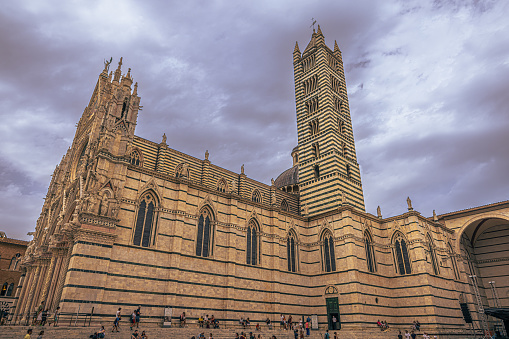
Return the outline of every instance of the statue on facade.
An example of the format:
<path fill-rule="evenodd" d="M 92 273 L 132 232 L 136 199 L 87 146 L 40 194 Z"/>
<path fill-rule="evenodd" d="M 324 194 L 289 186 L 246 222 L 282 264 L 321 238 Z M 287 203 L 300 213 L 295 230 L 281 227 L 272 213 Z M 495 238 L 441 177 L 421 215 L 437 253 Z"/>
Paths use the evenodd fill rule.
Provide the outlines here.
<path fill-rule="evenodd" d="M 241 169 L 241 174 L 244 174 L 244 164 L 242 164 Z"/>
<path fill-rule="evenodd" d="M 379 205 L 377 208 L 377 214 L 378 218 L 382 218 L 381 209 Z"/>
<path fill-rule="evenodd" d="M 205 155 L 205 160 L 209 160 L 209 154 L 208 150 L 206 150 Z"/>
<path fill-rule="evenodd" d="M 408 210 L 411 211 L 413 210 L 412 205 L 411 199 L 408 197 L 407 196 L 407 200 Z"/>
<path fill-rule="evenodd" d="M 105 58 L 104 63 L 104 67 L 105 65 L 104 71 L 107 73 L 109 71 L 109 67 L 112 61 L 112 56 L 108 62 Z"/>
<path fill-rule="evenodd" d="M 166 134 L 164 132 L 162 138 L 162 143 L 165 144 L 166 144 L 167 138 Z"/>

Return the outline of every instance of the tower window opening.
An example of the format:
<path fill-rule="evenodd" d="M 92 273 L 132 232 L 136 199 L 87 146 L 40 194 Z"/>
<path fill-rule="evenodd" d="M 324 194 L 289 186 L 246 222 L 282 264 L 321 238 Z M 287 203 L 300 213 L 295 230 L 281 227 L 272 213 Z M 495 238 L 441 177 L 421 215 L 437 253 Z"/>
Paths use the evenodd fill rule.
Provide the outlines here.
<path fill-rule="evenodd" d="M 346 173 L 347 177 L 351 177 L 351 169 L 349 164 L 347 164 L 346 167 Z"/>
<path fill-rule="evenodd" d="M 196 255 L 206 257 L 212 255 L 213 241 L 213 236 L 212 213 L 205 207 L 201 212 L 198 221 L 198 225 L 196 245 Z"/>
<path fill-rule="evenodd" d="M 261 203 L 261 195 L 259 191 L 258 190 L 254 190 L 252 194 L 252 198 L 251 199 L 252 201 L 257 203 Z"/>
<path fill-rule="evenodd" d="M 341 134 L 345 133 L 344 132 L 344 123 L 339 117 L 338 120 L 338 132 Z"/>
<path fill-rule="evenodd" d="M 335 253 L 334 246 L 334 240 L 332 235 L 329 230 L 322 237 L 323 246 L 322 244 L 323 271 L 330 272 L 336 271 Z"/>
<path fill-rule="evenodd" d="M 303 82 L 304 90 L 304 95 L 307 95 L 315 91 L 318 87 L 318 76 L 316 75 L 313 76 Z"/>
<path fill-rule="evenodd" d="M 311 136 L 318 134 L 319 130 L 319 121 L 320 120 L 316 119 L 309 122 L 309 124 L 310 132 Z"/>
<path fill-rule="evenodd" d="M 318 110 L 318 98 L 316 97 L 313 98 L 307 101 L 306 102 L 305 104 L 307 113 L 309 114 L 313 114 L 317 112 Z"/>
<path fill-rule="evenodd" d="M 406 242 L 403 238 L 402 235 L 398 235 L 395 240 L 394 245 L 395 251 L 394 256 L 395 254 L 395 260 L 397 264 L 396 269 L 397 267 L 397 272 L 401 275 L 410 274 L 411 272 L 410 261 L 407 248 Z"/>
<path fill-rule="evenodd" d="M 249 265 L 257 265 L 257 259 L 258 255 L 257 254 L 258 244 L 257 229 L 255 221 L 251 220 L 248 227 L 247 234 L 247 242 L 246 259 L 246 263 Z"/>
<path fill-rule="evenodd" d="M 320 176 L 320 171 L 318 163 L 316 166 L 315 164 L 313 168 L 314 170 L 314 175 L 317 180 Z"/>
<path fill-rule="evenodd" d="M 334 107 L 337 112 L 341 113 L 341 108 L 342 104 L 341 100 L 337 97 L 334 97 Z"/>
<path fill-rule="evenodd" d="M 314 143 L 312 146 L 312 148 L 313 156 L 317 159 L 319 156 L 319 147 L 318 143 Z"/>
<path fill-rule="evenodd" d="M 311 56 L 307 58 L 302 61 L 303 69 L 304 72 L 308 72 L 310 70 L 315 67 L 315 55 L 311 55 Z"/>
<path fill-rule="evenodd" d="M 291 230 L 288 235 L 287 242 L 287 255 L 288 271 L 292 272 L 296 272 L 297 270 L 297 260 L 296 256 L 297 256 L 296 236 L 293 230 Z"/>
<path fill-rule="evenodd" d="M 331 75 L 331 86 L 332 90 L 336 92 L 336 93 L 340 93 L 341 92 L 341 88 L 340 84 L 341 84 L 340 80 L 339 80 L 335 77 Z"/>

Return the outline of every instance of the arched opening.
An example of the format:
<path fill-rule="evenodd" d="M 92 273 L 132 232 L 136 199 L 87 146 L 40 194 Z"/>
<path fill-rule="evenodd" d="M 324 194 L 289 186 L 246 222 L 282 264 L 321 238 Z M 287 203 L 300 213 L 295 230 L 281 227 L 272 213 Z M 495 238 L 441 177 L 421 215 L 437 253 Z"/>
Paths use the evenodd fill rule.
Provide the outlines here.
<path fill-rule="evenodd" d="M 477 289 L 484 309 L 500 307 L 505 308 L 509 307 L 509 269 L 509 220 L 504 216 L 488 216 L 484 218 L 480 217 L 466 223 L 460 232 L 458 243 L 461 254 L 463 260 L 464 276 L 468 281 L 471 288 L 471 301 L 475 303 L 477 309 L 477 304 L 475 296 L 475 290 Z M 490 328 L 501 329 L 502 323 L 495 318 L 488 317 Z M 451 261 L 454 270 L 455 261 Z M 477 288 L 475 288 L 474 282 L 476 282 Z"/>
<path fill-rule="evenodd" d="M 248 224 L 246 240 L 247 241 L 246 248 L 246 263 L 249 265 L 258 265 L 258 260 L 259 236 L 258 225 L 256 221 L 252 219 Z"/>
<path fill-rule="evenodd" d="M 367 267 L 369 272 L 375 272 L 376 270 L 376 266 L 375 255 L 374 251 L 372 238 L 369 232 L 367 230 L 364 235 L 364 242 L 366 254 Z"/>
<path fill-rule="evenodd" d="M 156 214 L 157 201 L 156 196 L 151 192 L 147 192 L 142 195 L 138 207 L 136 222 L 134 232 L 133 240 L 133 244 L 137 246 L 150 247 L 151 241 L 153 245 L 155 242 L 155 232 L 152 230 L 156 228 L 154 226 L 157 222 L 157 212 Z"/>
<path fill-rule="evenodd" d="M 298 252 L 297 247 L 297 238 L 296 234 L 294 230 L 290 230 L 288 234 L 287 243 L 287 255 L 288 271 L 292 272 L 296 272 L 298 268 L 297 266 L 298 260 L 297 256 Z"/>
<path fill-rule="evenodd" d="M 199 256 L 208 257 L 212 255 L 213 243 L 213 214 L 209 208 L 206 207 L 202 209 L 198 218 L 198 224 L 196 246 L 196 255 Z"/>
<path fill-rule="evenodd" d="M 336 264 L 335 255 L 334 240 L 333 236 L 329 229 L 322 233 L 322 267 L 325 272 L 331 272 L 336 271 Z"/>

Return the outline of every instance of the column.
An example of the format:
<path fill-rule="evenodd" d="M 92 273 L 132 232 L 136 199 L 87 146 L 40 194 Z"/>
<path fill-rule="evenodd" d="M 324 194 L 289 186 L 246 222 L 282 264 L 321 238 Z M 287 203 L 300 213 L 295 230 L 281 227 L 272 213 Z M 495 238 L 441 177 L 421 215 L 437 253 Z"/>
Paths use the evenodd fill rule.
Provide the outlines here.
<path fill-rule="evenodd" d="M 68 267 L 70 260 L 72 252 L 73 244 L 70 244 L 67 254 L 64 260 L 63 259 L 63 264 L 61 268 L 61 273 L 60 271 L 59 278 L 57 288 L 55 293 L 54 304 L 55 308 L 59 304 L 63 289 L 67 272 Z"/>
<path fill-rule="evenodd" d="M 55 268 L 53 275 L 51 278 L 48 294 L 48 309 L 52 311 L 58 306 L 55 305 L 54 294 L 57 286 L 58 279 L 61 269 L 62 263 L 64 258 L 62 254 L 59 253 L 54 255 L 58 256 L 57 257 Z"/>
<path fill-rule="evenodd" d="M 55 266 L 56 262 L 56 258 L 55 255 L 53 255 L 48 269 L 47 269 L 42 287 L 41 294 L 41 300 L 46 301 L 46 308 L 48 307 L 47 296 L 48 296 L 49 284 L 54 273 Z"/>
<path fill-rule="evenodd" d="M 32 282 L 34 274 L 33 268 L 31 267 L 27 267 L 27 271 L 26 275 L 20 296 L 20 297 L 17 304 L 16 310 L 14 315 L 16 320 L 18 316 L 22 315 L 27 299 L 27 292 Z"/>
<path fill-rule="evenodd" d="M 40 266 L 37 266 L 37 267 L 34 274 L 33 272 L 33 278 L 31 282 L 29 292 L 26 299 L 26 304 L 24 308 L 23 315 L 25 315 L 29 320 L 32 302 L 35 289 L 40 272 Z"/>

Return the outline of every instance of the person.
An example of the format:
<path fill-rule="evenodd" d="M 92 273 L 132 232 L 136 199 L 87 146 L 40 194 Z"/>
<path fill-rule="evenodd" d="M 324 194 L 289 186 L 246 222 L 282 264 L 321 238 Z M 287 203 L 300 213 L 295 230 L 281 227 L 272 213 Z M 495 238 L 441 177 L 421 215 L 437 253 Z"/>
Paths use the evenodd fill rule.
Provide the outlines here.
<path fill-rule="evenodd" d="M 249 337 L 249 339 L 256 339 L 252 332 L 250 332 Z"/>
<path fill-rule="evenodd" d="M 409 334 L 408 330 L 405 330 L 405 339 L 410 339 L 410 332 Z"/>
<path fill-rule="evenodd" d="M 333 328 L 336 329 L 337 329 L 336 325 L 337 323 L 337 319 L 333 314 L 332 318 Z"/>
<path fill-rule="evenodd" d="M 399 339 L 403 339 L 403 335 L 402 335 L 401 331 L 399 331 L 398 338 Z"/>
<path fill-rule="evenodd" d="M 324 336 L 324 339 L 330 339 L 330 336 L 327 329 L 326 332 Z"/>
<path fill-rule="evenodd" d="M 31 339 L 32 329 L 29 329 L 28 328 L 27 333 L 24 338 L 25 339 Z"/>
<path fill-rule="evenodd" d="M 131 317 L 130 321 L 131 321 L 130 329 L 132 332 L 132 330 L 136 323 L 136 309 L 131 315 Z"/>
<path fill-rule="evenodd" d="M 185 327 L 186 318 L 185 313 L 184 311 L 180 316 L 180 327 Z"/>
<path fill-rule="evenodd" d="M 248 326 L 250 325 L 250 321 L 249 316 L 248 318 L 246 318 L 245 322 L 247 327 Z"/>
<path fill-rule="evenodd" d="M 204 320 L 202 315 L 201 314 L 198 320 L 198 323 L 200 328 L 203 328 L 204 324 Z"/>
<path fill-rule="evenodd" d="M 236 335 L 235 339 L 239 339 L 240 338 L 238 333 L 236 333 Z"/>
<path fill-rule="evenodd" d="M 334 339 L 339 339 L 338 334 L 337 336 L 337 332 L 334 332 Z"/>
<path fill-rule="evenodd" d="M 135 330 L 133 334 L 132 332 L 131 339 L 138 339 L 139 337 L 138 330 Z"/>
<path fill-rule="evenodd" d="M 415 327 L 417 328 L 414 328 L 418 331 L 420 331 L 420 327 L 421 325 L 419 321 L 417 319 L 415 322 Z"/>
<path fill-rule="evenodd" d="M 309 321 L 306 321 L 305 325 L 306 331 L 306 336 L 309 336 L 310 334 L 310 325 Z"/>
<path fill-rule="evenodd" d="M 104 326 L 101 326 L 101 328 L 97 333 L 97 338 L 99 338 L 100 339 L 105 338 L 105 334 L 106 332 Z"/>
<path fill-rule="evenodd" d="M 38 335 L 37 339 L 43 339 L 44 331 L 40 331 L 39 335 Z"/>
<path fill-rule="evenodd" d="M 37 313 L 35 324 L 36 325 L 42 325 L 42 316 L 43 310 L 38 310 Z"/>
<path fill-rule="evenodd" d="M 244 332 L 241 332 L 239 339 L 246 339 L 245 334 L 244 336 Z"/>
<path fill-rule="evenodd" d="M 205 339 L 204 332 L 201 332 L 200 334 L 199 332 L 198 339 Z"/>
<path fill-rule="evenodd" d="M 304 339 L 304 330 L 302 326 L 301 326 L 299 330 L 300 332 L 300 339 Z"/>
<path fill-rule="evenodd" d="M 259 331 L 260 330 L 260 326 L 258 322 L 256 325 L 256 331 Z"/>
<path fill-rule="evenodd" d="M 148 339 L 148 337 L 145 332 L 146 331 L 142 331 L 141 338 L 142 339 Z"/>
<path fill-rule="evenodd" d="M 41 326 L 44 326 L 45 325 L 47 321 L 48 311 L 46 308 L 45 310 L 43 310 L 41 315 L 42 319 L 41 322 Z"/>
<path fill-rule="evenodd" d="M 141 306 L 138 306 L 137 310 L 136 311 L 136 328 L 139 328 L 139 324 L 141 316 Z"/>
<path fill-rule="evenodd" d="M 267 317 L 265 322 L 266 322 L 267 325 L 269 329 L 273 329 L 272 328 L 271 320 Z"/>
<path fill-rule="evenodd" d="M 293 326 L 292 317 L 292 315 L 289 315 L 288 320 L 288 329 L 291 330 L 292 330 Z"/>
<path fill-rule="evenodd" d="M 213 339 L 213 335 L 211 332 L 208 339 Z"/>
<path fill-rule="evenodd" d="M 208 314 L 207 314 L 204 319 L 204 322 L 207 327 L 208 329 L 209 327 L 209 319 Z"/>
<path fill-rule="evenodd" d="M 297 339 L 298 339 L 298 329 L 295 328 L 294 331 L 294 338 Z"/>
<path fill-rule="evenodd" d="M 416 339 L 416 335 L 414 331 L 411 331 L 411 337 L 412 339 Z"/>
<path fill-rule="evenodd" d="M 280 328 L 284 328 L 284 318 L 283 314 L 281 314 L 280 321 Z"/>
<path fill-rule="evenodd" d="M 423 339 L 430 339 L 429 335 L 425 332 L 423 334 Z"/>
<path fill-rule="evenodd" d="M 57 307 L 55 311 L 54 317 L 54 321 L 53 326 L 56 327 L 57 327 L 60 310 L 60 307 Z"/>
<path fill-rule="evenodd" d="M 119 332 L 119 323 L 121 319 L 121 308 L 119 308 L 116 312 L 116 314 L 112 330 L 112 332 L 117 331 L 115 332 Z"/>

